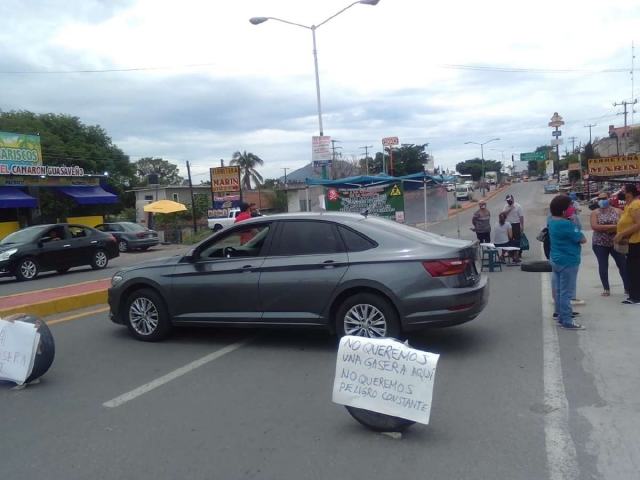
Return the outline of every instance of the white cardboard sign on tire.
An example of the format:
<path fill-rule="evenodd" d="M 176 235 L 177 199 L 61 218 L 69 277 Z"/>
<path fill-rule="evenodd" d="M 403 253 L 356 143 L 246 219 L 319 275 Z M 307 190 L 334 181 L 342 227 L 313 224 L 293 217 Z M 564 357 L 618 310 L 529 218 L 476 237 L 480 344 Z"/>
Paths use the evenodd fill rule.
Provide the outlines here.
<path fill-rule="evenodd" d="M 436 367 L 439 355 L 414 349 L 396 340 L 385 338 L 376 339 L 353 336 L 344 336 L 340 342 L 333 391 L 333 402 L 406 419 L 425 424 L 429 423 Z"/>
<path fill-rule="evenodd" d="M 14 382 L 21 386 L 29 376 L 33 370 L 35 358 L 40 340 L 40 336 L 35 325 L 28 323 L 19 321 L 9 322 L 0 319 L 0 380 L 6 380 Z"/>

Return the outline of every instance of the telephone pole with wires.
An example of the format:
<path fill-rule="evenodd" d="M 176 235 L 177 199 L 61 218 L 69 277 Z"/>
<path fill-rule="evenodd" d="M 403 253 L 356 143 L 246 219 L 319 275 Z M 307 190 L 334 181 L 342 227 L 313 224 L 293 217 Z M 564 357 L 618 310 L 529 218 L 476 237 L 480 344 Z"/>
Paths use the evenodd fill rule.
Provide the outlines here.
<path fill-rule="evenodd" d="M 572 154 L 575 154 L 575 140 L 578 138 L 574 136 L 571 137 L 569 137 L 568 140 L 570 140 L 572 143 Z"/>
<path fill-rule="evenodd" d="M 590 137 L 589 143 L 592 143 L 592 127 L 594 127 L 598 125 L 596 124 L 591 124 L 587 125 L 584 125 L 584 128 L 589 128 L 589 139 Z"/>
<path fill-rule="evenodd" d="M 615 107 L 620 105 L 624 107 L 624 112 L 617 113 L 620 115 L 624 115 L 624 129 L 623 133 L 624 141 L 624 155 L 627 156 L 628 154 L 628 132 L 627 119 L 628 111 L 627 106 L 629 105 L 633 106 L 631 108 L 633 111 L 633 107 L 637 102 L 637 98 L 632 102 L 624 101 L 620 103 L 614 103 L 613 106 Z"/>
<path fill-rule="evenodd" d="M 365 150 L 365 156 L 366 170 L 366 174 L 369 175 L 369 170 L 368 149 L 373 148 L 373 146 L 362 146 L 364 147 L 358 147 Z"/>
<path fill-rule="evenodd" d="M 332 151 L 332 162 L 335 162 L 336 160 L 336 150 L 341 149 L 343 148 L 341 147 L 336 147 L 335 144 L 337 143 L 341 143 L 340 141 L 334 140 L 332 138 L 331 142 L 332 146 L 331 145 Z"/>

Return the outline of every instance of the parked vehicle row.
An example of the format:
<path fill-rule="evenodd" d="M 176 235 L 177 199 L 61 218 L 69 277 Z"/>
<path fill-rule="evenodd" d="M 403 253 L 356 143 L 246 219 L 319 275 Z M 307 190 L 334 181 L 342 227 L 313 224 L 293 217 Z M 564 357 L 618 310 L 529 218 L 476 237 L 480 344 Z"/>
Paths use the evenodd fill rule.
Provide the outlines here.
<path fill-rule="evenodd" d="M 187 254 L 152 260 L 119 270 L 113 277 L 108 296 L 110 319 L 117 324 L 126 325 L 133 336 L 142 341 L 157 341 L 165 337 L 173 327 L 213 325 L 240 327 L 272 327 L 277 326 L 323 328 L 335 333 L 373 337 L 397 337 L 403 332 L 418 329 L 459 325 L 478 317 L 488 301 L 488 279 L 476 270 L 474 242 L 448 238 L 376 217 L 325 212 L 281 215 L 253 218 L 216 233 L 196 246 Z"/>
<path fill-rule="evenodd" d="M 156 231 L 148 229 L 141 225 L 131 222 L 113 222 L 97 225 L 95 228 L 100 231 L 109 233 L 114 236 L 117 242 L 119 251 L 122 253 L 135 249 L 146 250 L 159 244 L 159 239 Z"/>

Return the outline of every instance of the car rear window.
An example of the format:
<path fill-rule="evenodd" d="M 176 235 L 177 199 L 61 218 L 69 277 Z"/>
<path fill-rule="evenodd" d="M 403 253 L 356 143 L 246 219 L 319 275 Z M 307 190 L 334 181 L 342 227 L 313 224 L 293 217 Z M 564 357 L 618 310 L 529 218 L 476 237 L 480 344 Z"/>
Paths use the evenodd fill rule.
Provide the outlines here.
<path fill-rule="evenodd" d="M 344 242 L 346 248 L 348 252 L 359 252 L 368 250 L 376 247 L 378 245 L 369 239 L 360 234 L 355 232 L 352 230 L 342 226 L 338 227 L 341 236 Z"/>
<path fill-rule="evenodd" d="M 121 225 L 123 225 L 125 226 L 129 229 L 135 231 L 145 231 L 148 230 L 144 227 L 138 224 L 134 223 L 125 223 Z"/>

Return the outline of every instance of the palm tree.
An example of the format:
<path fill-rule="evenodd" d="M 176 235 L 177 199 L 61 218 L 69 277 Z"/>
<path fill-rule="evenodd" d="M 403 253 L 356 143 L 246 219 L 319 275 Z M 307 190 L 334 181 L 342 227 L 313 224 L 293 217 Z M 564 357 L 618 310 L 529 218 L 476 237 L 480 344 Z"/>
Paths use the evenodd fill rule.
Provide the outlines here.
<path fill-rule="evenodd" d="M 263 181 L 263 177 L 256 171 L 256 166 L 262 166 L 265 162 L 259 157 L 252 153 L 236 151 L 232 156 L 231 165 L 236 165 L 240 167 L 241 177 L 241 182 L 242 186 L 248 189 L 251 189 L 251 184 L 252 180 L 256 185 L 260 185 Z"/>

